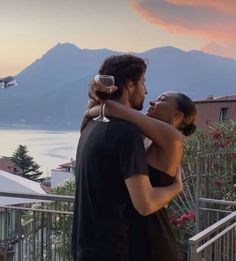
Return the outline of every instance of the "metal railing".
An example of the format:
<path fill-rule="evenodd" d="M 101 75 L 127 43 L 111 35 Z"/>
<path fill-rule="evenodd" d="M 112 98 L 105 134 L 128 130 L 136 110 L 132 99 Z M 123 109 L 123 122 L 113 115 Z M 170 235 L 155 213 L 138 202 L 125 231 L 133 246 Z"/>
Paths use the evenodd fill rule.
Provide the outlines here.
<path fill-rule="evenodd" d="M 220 200 L 205 198 L 199 198 L 199 220 L 201 220 L 199 226 L 202 231 L 193 237 L 189 239 L 189 261 L 232 261 L 236 260 L 235 254 L 236 250 L 236 232 L 235 228 L 236 224 L 236 201 L 230 201 Z"/>
<path fill-rule="evenodd" d="M 9 261 L 23 261 L 53 260 L 57 261 L 66 260 L 72 260 L 70 251 L 71 235 L 71 229 L 73 212 L 74 197 L 68 196 L 49 195 L 27 194 L 0 192 L 0 196 L 27 198 L 43 201 L 41 203 L 29 204 L 25 206 L 0 206 L 0 236 L 3 235 L 0 245 L 0 260 Z M 232 201 L 226 201 L 203 198 L 199 198 L 200 205 L 199 212 L 203 215 L 201 219 L 213 220 L 212 216 L 208 219 L 208 213 L 214 213 L 217 222 L 190 239 L 189 261 L 231 261 L 236 260 L 236 212 L 231 213 L 232 209 L 236 207 L 236 202 Z M 206 227 L 211 224 L 207 221 Z M 221 207 L 226 205 L 226 210 Z M 217 204 L 221 206 L 219 210 Z"/>
<path fill-rule="evenodd" d="M 189 260 L 192 261 L 236 261 L 236 212 L 233 212 L 219 221 L 202 231 L 193 237 L 189 241 L 190 251 Z"/>
<path fill-rule="evenodd" d="M 217 222 L 225 217 L 231 213 L 236 211 L 236 201 L 221 200 L 208 198 L 199 198 L 199 225 L 200 231 L 201 231 Z"/>
<path fill-rule="evenodd" d="M 195 233 L 198 233 L 189 239 L 189 250 L 188 261 L 236 261 L 236 200 L 235 179 L 236 147 L 235 143 L 230 146 L 224 149 L 220 148 L 216 149 L 210 147 L 198 146 L 196 158 L 196 203 L 195 207 L 196 221 L 196 228 Z"/>
<path fill-rule="evenodd" d="M 46 260 L 51 261 L 72 260 L 70 251 L 71 237 L 71 228 L 72 222 L 74 197 L 66 196 L 12 193 L 0 192 L 0 196 L 28 198 L 44 201 L 42 203 L 28 204 L 25 206 L 0 206 L 0 219 L 1 225 L 0 230 L 2 238 L 0 242 L 0 260 L 9 261 L 31 261 Z"/>

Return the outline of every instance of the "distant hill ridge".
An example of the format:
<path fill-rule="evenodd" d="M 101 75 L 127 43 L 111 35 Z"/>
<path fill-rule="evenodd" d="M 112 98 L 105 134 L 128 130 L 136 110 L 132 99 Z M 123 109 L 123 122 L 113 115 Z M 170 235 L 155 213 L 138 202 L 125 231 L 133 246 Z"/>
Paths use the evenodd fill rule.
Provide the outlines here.
<path fill-rule="evenodd" d="M 122 53 L 106 49 L 91 50 L 85 49 L 81 49 L 74 45 L 69 43 L 59 44 L 49 50 L 40 58 L 35 61 L 20 72 L 16 77 L 19 86 L 15 88 L 11 88 L 7 90 L 0 90 L 0 125 L 10 124 L 29 125 L 50 128 L 75 129 L 79 128 L 80 121 L 87 104 L 87 86 L 89 81 L 97 72 L 99 66 L 104 58 L 110 55 Z M 140 53 L 135 54 L 148 60 L 148 69 L 146 75 L 146 85 L 148 89 L 148 93 L 145 104 L 162 92 L 168 90 L 174 90 L 185 93 L 193 99 L 199 99 L 204 98 L 210 95 L 219 96 L 231 95 L 236 93 L 236 60 L 208 54 L 203 52 L 194 50 L 187 52 L 169 46 L 156 48 Z"/>

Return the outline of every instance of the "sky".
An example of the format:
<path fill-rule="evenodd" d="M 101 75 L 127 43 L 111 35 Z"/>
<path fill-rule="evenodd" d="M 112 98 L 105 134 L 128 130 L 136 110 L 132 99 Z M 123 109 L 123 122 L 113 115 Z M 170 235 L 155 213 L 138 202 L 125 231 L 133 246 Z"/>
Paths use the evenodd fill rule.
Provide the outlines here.
<path fill-rule="evenodd" d="M 58 43 L 71 43 L 82 49 L 96 49 L 105 48 L 118 51 L 131 52 L 142 52 L 156 47 L 171 46 L 187 51 L 194 49 L 236 59 L 236 0 L 98 0 L 0 0 L 0 43 L 0 78 L 9 75 L 15 75 L 39 58 Z"/>

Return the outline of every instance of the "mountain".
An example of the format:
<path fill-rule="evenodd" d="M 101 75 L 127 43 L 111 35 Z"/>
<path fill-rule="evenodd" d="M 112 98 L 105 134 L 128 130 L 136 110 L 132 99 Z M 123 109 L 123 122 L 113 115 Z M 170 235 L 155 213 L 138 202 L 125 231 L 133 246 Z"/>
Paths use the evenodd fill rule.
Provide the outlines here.
<path fill-rule="evenodd" d="M 147 57 L 149 60 L 148 69 L 146 77 L 148 80 L 148 89 L 150 89 L 150 97 L 155 97 L 159 93 L 168 90 L 174 90 L 182 92 L 188 95 L 193 99 L 205 98 L 210 95 L 219 96 L 224 95 L 228 95 L 235 93 L 236 81 L 236 76 L 235 72 L 236 68 L 236 60 L 207 54 L 200 51 L 195 51 L 185 52 L 175 48 L 169 47 L 164 47 L 162 48 L 157 48 L 146 52 L 142 54 L 142 57 Z"/>
<path fill-rule="evenodd" d="M 121 53 L 106 49 L 91 50 L 81 49 L 70 43 L 58 44 L 34 62 L 19 73 L 16 77 L 19 87 L 6 89 L 0 89 L 0 126 L 12 124 L 32 126 L 36 128 L 79 129 L 80 121 L 87 104 L 87 89 L 88 83 L 97 72 L 100 64 L 104 58 L 110 55 Z M 153 99 L 162 92 L 168 90 L 174 90 L 185 93 L 193 99 L 205 98 L 209 95 L 219 96 L 224 95 L 229 95 L 235 93 L 236 81 L 236 60 L 207 54 L 200 51 L 191 51 L 187 52 L 171 47 L 163 47 L 149 50 L 143 53 L 135 54 L 148 60 L 148 69 L 146 75 L 146 85 L 149 92 L 146 99 L 145 107 L 149 100 Z"/>

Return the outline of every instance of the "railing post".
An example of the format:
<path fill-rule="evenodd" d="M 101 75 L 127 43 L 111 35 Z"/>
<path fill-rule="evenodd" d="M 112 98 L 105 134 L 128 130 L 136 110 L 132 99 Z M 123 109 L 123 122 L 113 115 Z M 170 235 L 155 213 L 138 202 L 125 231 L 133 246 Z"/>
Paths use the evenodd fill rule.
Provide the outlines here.
<path fill-rule="evenodd" d="M 197 149 L 196 166 L 196 203 L 195 207 L 196 219 L 196 234 L 199 233 L 200 229 L 200 214 L 199 210 L 200 206 L 200 177 L 200 171 L 201 155 L 200 146 L 200 142 L 198 142 Z"/>
<path fill-rule="evenodd" d="M 195 242 L 190 239 L 189 242 L 189 248 L 188 257 L 188 261 L 200 261 L 198 260 L 197 247 L 197 242 Z"/>
<path fill-rule="evenodd" d="M 8 209 L 6 208 L 4 212 L 4 256 L 3 260 L 6 261 L 7 261 L 8 245 Z"/>
<path fill-rule="evenodd" d="M 68 207 L 70 203 L 74 203 L 74 197 L 70 196 L 50 195 L 26 194 L 22 193 L 0 192 L 0 197 L 3 196 L 17 198 L 25 198 L 34 199 L 42 201 L 39 206 L 6 206 L 2 205 L 0 206 L 2 214 L 2 236 L 4 237 L 0 245 L 0 261 L 35 261 L 68 260 L 72 260 L 70 249 L 70 239 L 71 231 L 67 231 L 72 222 L 73 211 L 71 211 L 72 207 Z M 16 212 L 16 216 L 12 216 L 15 222 L 14 233 L 12 238 L 12 242 L 8 242 L 8 232 L 9 220 L 8 212 Z M 13 248 L 8 249 L 9 243 L 13 243 L 15 253 L 8 252 Z M 46 200 L 49 201 L 45 203 Z"/>

